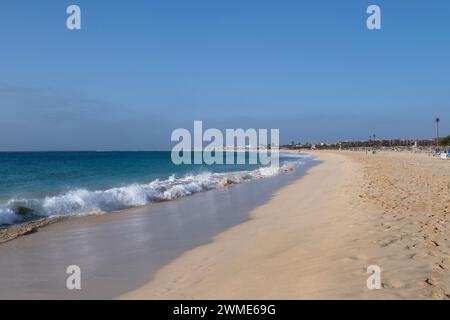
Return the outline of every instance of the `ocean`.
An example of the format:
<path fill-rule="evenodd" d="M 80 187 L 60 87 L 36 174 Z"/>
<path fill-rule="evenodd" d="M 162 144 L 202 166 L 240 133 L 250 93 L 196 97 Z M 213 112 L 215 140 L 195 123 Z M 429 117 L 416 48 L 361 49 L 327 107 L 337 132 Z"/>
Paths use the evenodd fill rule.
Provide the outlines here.
<path fill-rule="evenodd" d="M 247 181 L 269 177 L 292 170 L 313 159 L 307 155 L 280 153 L 280 165 L 278 169 L 251 164 L 239 165 L 176 165 L 171 162 L 171 151 L 150 151 L 146 152 L 0 152 L 0 228 L 46 217 L 66 215 L 84 215 L 98 213 L 103 213 L 151 204 L 153 202 L 168 201 L 200 192 L 220 188 Z"/>

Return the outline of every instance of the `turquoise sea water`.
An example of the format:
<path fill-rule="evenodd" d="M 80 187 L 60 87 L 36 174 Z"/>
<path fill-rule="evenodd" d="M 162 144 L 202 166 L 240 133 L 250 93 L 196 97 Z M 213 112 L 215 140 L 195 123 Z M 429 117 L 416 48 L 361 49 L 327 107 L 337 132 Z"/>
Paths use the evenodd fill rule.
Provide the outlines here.
<path fill-rule="evenodd" d="M 0 153 L 0 226 L 10 225 L 38 218 L 59 215 L 73 215 L 106 212 L 144 205 L 158 201 L 167 201 L 199 192 L 222 187 L 232 184 L 276 175 L 310 160 L 309 156 L 280 154 L 280 169 L 276 170 L 258 165 L 176 165 L 172 163 L 170 151 L 152 151 L 150 152 L 40 152 Z"/>

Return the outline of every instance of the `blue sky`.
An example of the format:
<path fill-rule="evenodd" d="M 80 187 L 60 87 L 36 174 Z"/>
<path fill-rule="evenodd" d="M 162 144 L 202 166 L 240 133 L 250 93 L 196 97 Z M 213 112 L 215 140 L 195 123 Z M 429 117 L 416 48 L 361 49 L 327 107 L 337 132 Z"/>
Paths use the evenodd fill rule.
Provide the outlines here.
<path fill-rule="evenodd" d="M 204 127 L 233 128 L 279 128 L 282 142 L 298 141 L 311 142 L 365 139 L 373 133 L 382 138 L 432 138 L 434 134 L 434 116 L 441 116 L 441 132 L 450 135 L 450 1 L 428 0 L 264 1 L 227 0 L 207 1 L 162 1 L 46 0 L 40 1 L 2 0 L 0 6 L 0 150 L 163 149 L 171 147 L 170 132 L 179 127 L 192 128 L 193 120 L 204 120 Z M 370 3 L 380 5 L 382 12 L 382 30 L 372 32 L 366 28 L 366 9 Z M 71 4 L 80 5 L 82 12 L 82 31 L 69 31 L 66 27 L 66 7 Z"/>

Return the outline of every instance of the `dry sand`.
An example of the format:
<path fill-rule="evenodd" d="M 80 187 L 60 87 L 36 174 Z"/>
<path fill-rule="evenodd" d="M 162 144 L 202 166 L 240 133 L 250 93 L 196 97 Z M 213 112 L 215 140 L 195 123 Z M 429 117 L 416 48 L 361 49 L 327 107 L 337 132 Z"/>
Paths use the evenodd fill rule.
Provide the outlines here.
<path fill-rule="evenodd" d="M 307 175 L 277 192 L 270 201 L 251 212 L 251 219 L 216 236 L 213 242 L 189 251 L 158 271 L 149 283 L 120 297 L 124 299 L 400 299 L 445 299 L 450 297 L 450 243 L 449 238 L 450 162 L 407 153 L 381 153 L 376 155 L 348 152 L 317 152 L 316 156 L 324 163 L 310 169 Z M 381 267 L 382 290 L 368 290 L 366 284 L 368 266 L 373 264 Z"/>

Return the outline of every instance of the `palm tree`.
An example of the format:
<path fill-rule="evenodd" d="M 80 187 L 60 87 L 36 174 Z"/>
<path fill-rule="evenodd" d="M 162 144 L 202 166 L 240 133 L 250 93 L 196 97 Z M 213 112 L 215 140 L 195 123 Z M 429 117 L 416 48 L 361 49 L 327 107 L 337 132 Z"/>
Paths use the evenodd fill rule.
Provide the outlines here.
<path fill-rule="evenodd" d="M 439 146 L 439 126 L 440 118 L 438 117 L 437 116 L 435 120 L 436 124 L 436 146 Z"/>

